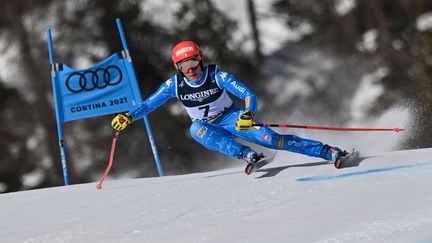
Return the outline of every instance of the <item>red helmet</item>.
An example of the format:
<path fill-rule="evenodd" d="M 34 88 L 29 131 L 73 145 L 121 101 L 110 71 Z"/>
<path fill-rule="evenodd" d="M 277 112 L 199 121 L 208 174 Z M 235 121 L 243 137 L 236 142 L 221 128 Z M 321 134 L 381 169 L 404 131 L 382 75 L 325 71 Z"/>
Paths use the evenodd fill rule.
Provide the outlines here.
<path fill-rule="evenodd" d="M 174 64 L 174 66 L 178 69 L 177 63 L 178 63 L 185 60 L 190 59 L 197 56 L 199 61 L 202 61 L 202 55 L 201 51 L 199 47 L 195 42 L 191 41 L 184 41 L 179 43 L 173 48 L 172 53 L 172 60 Z"/>

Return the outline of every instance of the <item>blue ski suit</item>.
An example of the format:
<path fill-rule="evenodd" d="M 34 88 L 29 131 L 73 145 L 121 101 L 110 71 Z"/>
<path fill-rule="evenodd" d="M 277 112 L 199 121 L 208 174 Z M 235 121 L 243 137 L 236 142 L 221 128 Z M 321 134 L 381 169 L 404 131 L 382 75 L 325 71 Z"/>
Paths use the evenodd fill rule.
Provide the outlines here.
<path fill-rule="evenodd" d="M 193 82 L 189 80 L 180 72 L 178 72 L 163 83 L 155 93 L 129 112 L 134 120 L 138 120 L 151 112 L 172 98 L 176 98 L 181 101 L 192 120 L 192 124 L 190 128 L 190 132 L 193 139 L 208 149 L 221 152 L 230 156 L 242 159 L 253 149 L 236 141 L 235 138 L 240 138 L 249 142 L 273 149 L 290 151 L 310 156 L 323 158 L 327 160 L 332 160 L 331 147 L 320 142 L 303 138 L 293 135 L 282 135 L 266 127 L 262 127 L 245 131 L 238 131 L 235 127 L 236 121 L 244 111 L 234 105 L 228 93 L 229 93 L 244 101 L 246 105 L 245 110 L 249 110 L 255 113 L 257 109 L 257 99 L 255 94 L 246 86 L 231 74 L 224 71 L 215 65 L 209 65 L 203 68 L 202 74 L 197 82 Z"/>

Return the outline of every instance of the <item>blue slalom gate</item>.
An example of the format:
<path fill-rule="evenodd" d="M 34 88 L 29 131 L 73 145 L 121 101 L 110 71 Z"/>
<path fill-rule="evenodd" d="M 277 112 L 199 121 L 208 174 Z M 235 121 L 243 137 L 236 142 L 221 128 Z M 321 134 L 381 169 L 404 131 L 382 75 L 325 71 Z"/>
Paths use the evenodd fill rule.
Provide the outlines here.
<path fill-rule="evenodd" d="M 54 50 L 50 27 L 47 31 L 48 41 L 49 56 L 51 67 L 51 74 L 56 115 L 58 135 L 60 154 L 64 180 L 64 185 L 69 185 L 69 179 L 66 159 L 62 123 L 70 121 L 118 113 L 125 112 L 142 102 L 142 99 L 132 61 L 120 19 L 116 19 L 118 30 L 121 38 L 123 49 L 97 64 L 91 67 L 80 70 L 75 70 L 63 63 L 56 63 L 54 57 Z M 150 123 L 146 115 L 144 121 L 154 157 L 159 176 L 164 175 L 152 133 Z"/>

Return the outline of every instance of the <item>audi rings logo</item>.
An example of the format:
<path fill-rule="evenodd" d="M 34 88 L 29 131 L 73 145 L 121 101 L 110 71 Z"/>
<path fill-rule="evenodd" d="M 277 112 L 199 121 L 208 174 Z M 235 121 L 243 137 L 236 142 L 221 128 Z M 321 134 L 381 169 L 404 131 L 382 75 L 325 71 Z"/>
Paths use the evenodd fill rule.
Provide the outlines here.
<path fill-rule="evenodd" d="M 97 89 L 102 89 L 108 86 L 114 86 L 118 84 L 122 81 L 122 72 L 117 66 L 111 65 L 104 68 L 98 68 L 94 70 L 89 70 L 82 72 L 75 72 L 69 75 L 66 80 L 66 85 L 67 89 L 73 93 L 79 93 L 83 91 L 91 91 Z"/>

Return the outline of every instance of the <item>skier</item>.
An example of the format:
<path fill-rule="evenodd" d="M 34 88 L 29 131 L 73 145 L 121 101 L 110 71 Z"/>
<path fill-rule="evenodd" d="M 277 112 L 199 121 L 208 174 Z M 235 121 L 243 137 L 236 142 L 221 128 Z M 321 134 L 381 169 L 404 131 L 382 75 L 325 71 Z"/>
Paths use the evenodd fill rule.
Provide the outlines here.
<path fill-rule="evenodd" d="M 249 147 L 233 140 L 239 138 L 272 149 L 290 151 L 335 162 L 347 153 L 339 149 L 320 142 L 291 135 L 282 135 L 266 127 L 253 128 L 254 115 L 257 110 L 257 97 L 250 89 L 231 74 L 223 70 L 216 65 L 210 65 L 204 66 L 202 53 L 198 45 L 192 41 L 184 41 L 177 44 L 172 51 L 172 60 L 177 73 L 163 83 L 156 92 L 136 107 L 125 114 L 119 114 L 113 119 L 111 124 L 114 129 L 119 131 L 124 129 L 134 121 L 145 116 L 173 97 L 181 101 L 192 121 L 190 132 L 194 140 L 208 149 L 221 152 L 229 156 L 245 160 L 248 164 L 245 170 L 247 174 L 252 172 L 253 164 L 264 158 L 264 154 L 259 154 Z M 228 93 L 232 94 L 245 102 L 244 111 L 234 104 Z"/>

